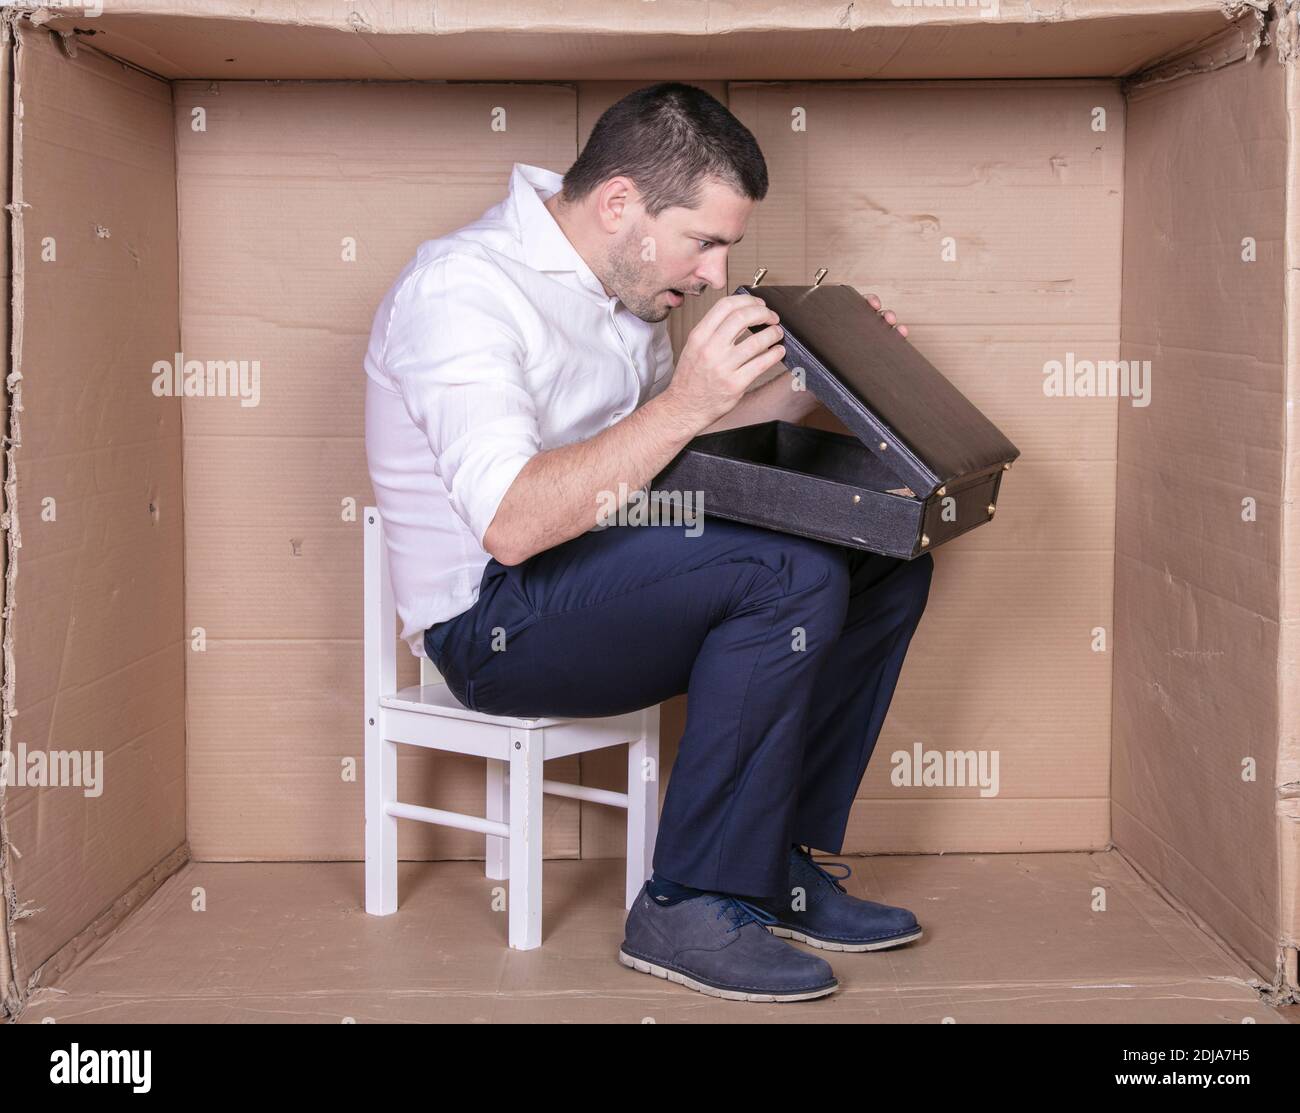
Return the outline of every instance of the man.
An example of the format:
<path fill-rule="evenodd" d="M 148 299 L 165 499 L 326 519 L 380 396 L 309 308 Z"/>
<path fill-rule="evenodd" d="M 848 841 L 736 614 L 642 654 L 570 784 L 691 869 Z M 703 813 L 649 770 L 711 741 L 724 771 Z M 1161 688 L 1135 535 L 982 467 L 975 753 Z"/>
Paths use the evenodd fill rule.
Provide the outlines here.
<path fill-rule="evenodd" d="M 732 426 L 805 417 L 818 403 L 784 371 L 747 393 L 784 355 L 777 316 L 754 296 L 723 296 L 692 330 L 674 367 L 665 319 L 686 297 L 727 286 L 726 255 L 767 190 L 766 165 L 752 134 L 713 97 L 690 85 L 664 83 L 635 91 L 602 114 L 579 158 L 564 176 L 516 163 L 508 197 L 465 228 L 422 244 L 378 307 L 367 355 L 366 445 L 377 505 L 385 518 L 397 610 L 411 651 L 432 658 L 454 695 L 473 710 L 520 716 L 604 716 L 639 709 L 687 692 L 688 718 L 665 799 L 650 878 L 628 916 L 620 962 L 714 995 L 767 1002 L 824 996 L 838 985 L 827 961 L 782 941 L 782 936 L 834 951 L 876 950 L 913 940 L 922 933 L 910 911 L 852 897 L 804 848 L 841 849 L 851 806 L 927 598 L 933 558 L 902 561 L 717 519 L 703 525 L 600 526 L 610 492 L 641 490 L 696 434 Z"/>

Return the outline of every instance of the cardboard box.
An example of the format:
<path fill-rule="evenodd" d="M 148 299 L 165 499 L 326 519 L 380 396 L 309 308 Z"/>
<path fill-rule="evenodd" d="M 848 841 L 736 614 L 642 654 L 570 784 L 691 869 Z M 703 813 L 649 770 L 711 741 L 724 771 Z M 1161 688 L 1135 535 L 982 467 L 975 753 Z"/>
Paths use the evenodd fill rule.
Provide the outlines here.
<path fill-rule="evenodd" d="M 734 292 L 758 296 L 779 315 L 786 354 L 783 360 L 800 388 L 809 390 L 854 433 L 848 437 L 777 420 L 696 436 L 655 479 L 650 487 L 669 496 L 691 492 L 693 506 L 711 515 L 909 560 L 992 520 L 1004 472 L 1020 451 L 851 286 L 818 285 L 757 288 L 743 285 Z"/>
<path fill-rule="evenodd" d="M 362 355 L 374 305 L 419 242 L 469 222 L 501 198 L 514 161 L 566 170 L 601 111 L 629 90 L 667 77 L 696 82 L 724 101 L 761 142 L 772 188 L 731 257 L 730 289 L 766 266 L 771 284 L 808 285 L 818 267 L 896 311 L 917 347 L 1023 451 L 998 521 L 940 548 L 930 600 L 849 826 L 855 892 L 914 907 L 931 940 L 872 969 L 843 967 L 845 1014 L 855 1019 L 1267 1019 L 1295 991 L 1300 919 L 1300 584 L 1298 355 L 1296 12 L 1211 0 L 1024 0 L 996 11 L 887 3 L 643 0 L 351 4 L 297 0 L 106 0 L 101 6 L 5 9 L 4 97 L 11 269 L 5 457 L 4 749 L 28 771 L 57 753 L 102 757 L 102 788 L 9 782 L 0 801 L 0 995 L 10 1016 L 181 1019 L 646 1016 L 700 1003 L 617 967 L 622 818 L 595 805 L 547 797 L 547 901 L 565 902 L 532 966 L 506 952 L 504 918 L 488 904 L 481 837 L 404 824 L 404 910 L 378 921 L 362 915 L 361 507 L 372 501 L 361 442 Z M 399 781 L 411 801 L 465 812 L 482 807 L 482 766 L 454 756 L 402 752 Z M 1087 363 L 1151 361 L 1142 396 L 1052 392 Z M 177 396 L 164 372 L 193 360 L 244 363 L 228 391 Z M 996 756 L 999 784 L 926 783 L 931 757 Z M 556 778 L 621 789 L 621 755 L 558 763 Z M 664 707 L 664 762 L 671 759 L 686 702 Z M 693 304 L 673 325 L 679 347 L 707 304 Z"/>

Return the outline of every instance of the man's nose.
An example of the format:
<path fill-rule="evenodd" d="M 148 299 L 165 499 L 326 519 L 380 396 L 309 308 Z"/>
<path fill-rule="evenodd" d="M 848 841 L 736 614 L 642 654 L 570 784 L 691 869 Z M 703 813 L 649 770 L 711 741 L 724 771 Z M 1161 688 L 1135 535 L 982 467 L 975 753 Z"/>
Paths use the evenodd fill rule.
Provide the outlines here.
<path fill-rule="evenodd" d="M 705 283 L 711 288 L 720 289 L 725 287 L 727 280 L 726 252 L 709 252 L 710 258 L 696 270 L 695 274 L 698 280 Z"/>

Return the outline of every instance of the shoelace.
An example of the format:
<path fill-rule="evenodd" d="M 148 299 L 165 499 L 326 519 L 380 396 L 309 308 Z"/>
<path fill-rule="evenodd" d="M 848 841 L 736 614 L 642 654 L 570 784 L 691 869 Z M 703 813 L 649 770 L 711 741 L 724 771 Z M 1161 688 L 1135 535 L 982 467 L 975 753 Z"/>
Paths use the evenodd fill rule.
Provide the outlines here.
<path fill-rule="evenodd" d="M 732 913 L 730 930 L 734 931 L 750 922 L 756 922 L 764 924 L 776 924 L 777 918 L 760 907 L 739 897 L 721 894 L 710 898 L 706 903 L 710 904 L 721 902 L 716 918 L 720 918 L 725 913 Z"/>
<path fill-rule="evenodd" d="M 828 863 L 828 865 L 843 867 L 846 872 L 842 875 L 832 875 L 824 867 L 818 863 L 806 852 L 800 849 L 799 854 L 814 870 L 837 890 L 842 893 L 848 892 L 840 881 L 848 878 L 851 873 L 851 867 L 844 863 L 836 862 Z"/>

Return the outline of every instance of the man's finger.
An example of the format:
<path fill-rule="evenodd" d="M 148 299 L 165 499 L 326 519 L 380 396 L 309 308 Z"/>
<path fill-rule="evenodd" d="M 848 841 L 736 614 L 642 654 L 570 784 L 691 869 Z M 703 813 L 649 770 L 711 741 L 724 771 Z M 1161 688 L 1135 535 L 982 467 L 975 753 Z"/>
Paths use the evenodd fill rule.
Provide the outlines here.
<path fill-rule="evenodd" d="M 766 351 L 771 347 L 781 342 L 784 333 L 777 325 L 770 325 L 756 333 L 743 332 L 741 341 L 735 345 L 728 354 L 729 360 L 734 360 L 735 366 L 742 366 L 753 357 Z"/>
<path fill-rule="evenodd" d="M 740 294 L 726 296 L 717 300 L 702 317 L 693 330 L 701 333 L 701 339 L 707 341 L 711 339 L 723 321 L 732 313 L 745 306 L 754 304 L 763 305 L 760 299 L 752 295 Z"/>
<path fill-rule="evenodd" d="M 737 369 L 737 373 L 744 383 L 746 389 L 762 374 L 784 359 L 786 353 L 783 345 L 773 345 L 752 358 Z"/>
<path fill-rule="evenodd" d="M 731 345 L 743 341 L 750 327 L 765 324 L 772 325 L 777 323 L 778 315 L 759 299 L 754 299 L 754 303 L 742 305 L 734 309 L 716 331 L 715 335 L 724 331 L 730 338 Z"/>

